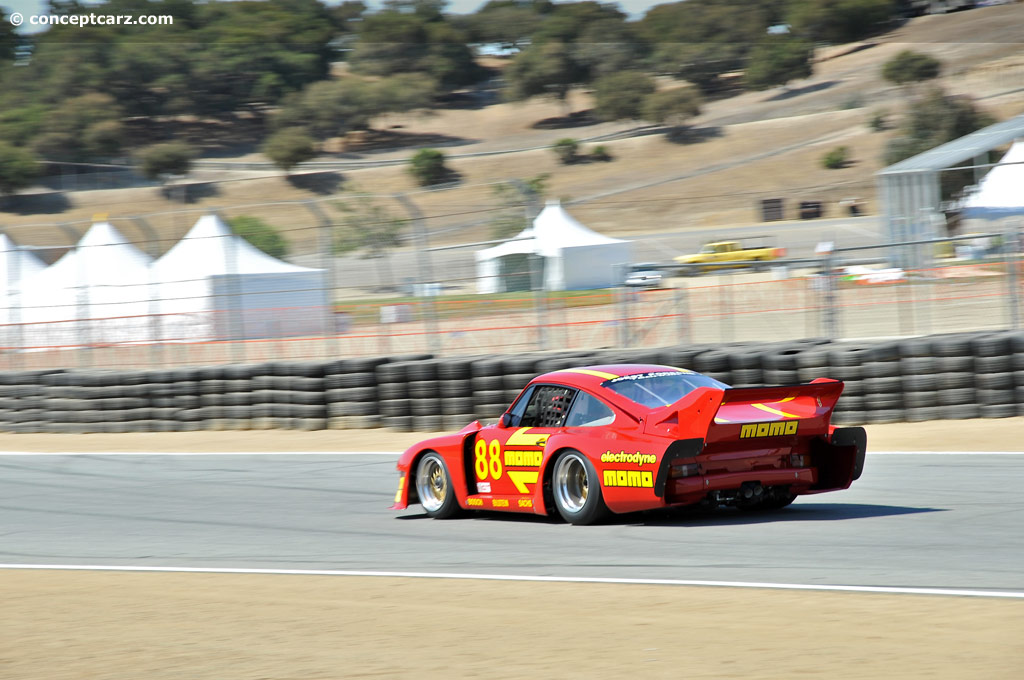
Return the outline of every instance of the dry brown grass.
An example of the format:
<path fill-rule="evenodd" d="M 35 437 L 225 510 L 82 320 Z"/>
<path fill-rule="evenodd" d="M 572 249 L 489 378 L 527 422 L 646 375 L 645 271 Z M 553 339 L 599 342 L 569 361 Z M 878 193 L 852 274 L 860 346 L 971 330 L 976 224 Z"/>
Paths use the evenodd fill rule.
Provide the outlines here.
<path fill-rule="evenodd" d="M 305 452 L 364 451 L 398 452 L 439 433 L 416 432 L 402 433 L 378 429 L 344 431 L 342 439 L 338 430 L 305 431 L 283 430 L 255 431 L 213 431 L 172 433 L 68 434 L 22 434 L 0 433 L 0 449 L 8 451 L 45 452 L 259 452 L 301 451 Z M 1024 425 L 1024 416 L 1014 418 L 881 424 L 866 425 L 871 451 L 1024 451 L 1019 435 Z"/>
<path fill-rule="evenodd" d="M 735 678 L 824 677 L 851 680 L 886 678 L 1016 678 L 1024 657 L 1019 639 L 1024 607 L 1019 600 L 638 585 L 536 583 L 340 576 L 124 573 L 5 570 L 0 585 L 8 626 L 0 658 L 9 676 L 25 680 L 134 680 L 254 678 L 393 678 L 413 674 L 418 678 L 477 678 L 517 676 L 615 679 L 633 676 L 648 678 Z"/>

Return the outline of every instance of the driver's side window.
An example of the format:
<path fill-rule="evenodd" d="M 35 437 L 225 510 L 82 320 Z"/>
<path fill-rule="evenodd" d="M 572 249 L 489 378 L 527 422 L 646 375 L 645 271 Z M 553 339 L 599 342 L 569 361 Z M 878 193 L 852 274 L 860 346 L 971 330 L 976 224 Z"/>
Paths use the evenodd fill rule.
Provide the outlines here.
<path fill-rule="evenodd" d="M 520 427 L 524 414 L 531 399 L 535 386 L 530 386 L 517 400 L 508 412 L 510 419 L 508 422 L 508 427 Z"/>
<path fill-rule="evenodd" d="M 571 388 L 548 385 L 539 385 L 534 388 L 533 392 L 517 425 L 523 427 L 532 427 L 555 428 L 563 426 L 576 390 Z"/>

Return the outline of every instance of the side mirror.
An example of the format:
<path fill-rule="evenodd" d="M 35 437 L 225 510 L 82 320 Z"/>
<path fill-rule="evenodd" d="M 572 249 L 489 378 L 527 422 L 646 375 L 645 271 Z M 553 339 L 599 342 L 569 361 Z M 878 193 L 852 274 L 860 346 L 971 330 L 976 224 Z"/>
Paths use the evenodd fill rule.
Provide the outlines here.
<path fill-rule="evenodd" d="M 501 415 L 499 423 L 500 427 L 507 428 L 511 426 L 512 422 L 512 417 L 510 413 L 506 412 Z"/>

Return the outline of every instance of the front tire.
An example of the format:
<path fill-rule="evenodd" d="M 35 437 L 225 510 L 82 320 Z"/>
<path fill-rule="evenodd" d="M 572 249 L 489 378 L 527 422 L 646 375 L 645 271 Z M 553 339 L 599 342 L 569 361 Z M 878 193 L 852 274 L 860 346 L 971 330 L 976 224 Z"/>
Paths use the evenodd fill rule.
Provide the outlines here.
<path fill-rule="evenodd" d="M 428 516 L 439 519 L 445 519 L 455 516 L 459 509 L 455 496 L 451 478 L 443 458 L 435 452 L 429 452 L 421 458 L 417 466 L 416 477 L 416 492 L 421 505 Z"/>
<path fill-rule="evenodd" d="M 555 507 L 564 520 L 575 525 L 583 525 L 595 523 L 604 517 L 608 511 L 603 499 L 600 485 L 596 471 L 588 459 L 581 452 L 570 450 L 563 453 L 556 461 L 552 476 L 552 491 Z"/>

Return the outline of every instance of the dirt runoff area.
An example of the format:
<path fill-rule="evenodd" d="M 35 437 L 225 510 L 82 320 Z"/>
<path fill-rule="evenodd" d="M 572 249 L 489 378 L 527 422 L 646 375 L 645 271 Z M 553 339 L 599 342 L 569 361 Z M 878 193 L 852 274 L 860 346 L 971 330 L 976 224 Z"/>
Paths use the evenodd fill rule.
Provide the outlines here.
<path fill-rule="evenodd" d="M 42 571 L 0 570 L 0 677 L 15 680 L 257 680 L 371 678 L 745 678 L 879 678 L 1017 679 L 1024 664 L 1024 601 L 952 597 L 634 585 L 531 583 L 406 578 Z M 224 432 L 110 436 L 13 435 L 0 437 L 0 449 L 11 451 L 397 451 L 424 435 L 371 432 Z M 985 451 L 1024 450 L 1024 418 L 869 426 L 869 447 L 875 450 Z"/>
<path fill-rule="evenodd" d="M 441 433 L 401 433 L 378 430 L 328 430 L 308 432 L 278 430 L 248 431 L 213 431 L 178 433 L 68 434 L 0 434 L 0 451 L 55 452 L 310 452 L 336 451 L 373 452 L 390 451 L 399 452 L 418 442 Z M 1024 417 L 1013 418 L 868 425 L 868 451 L 1024 451 Z"/>

